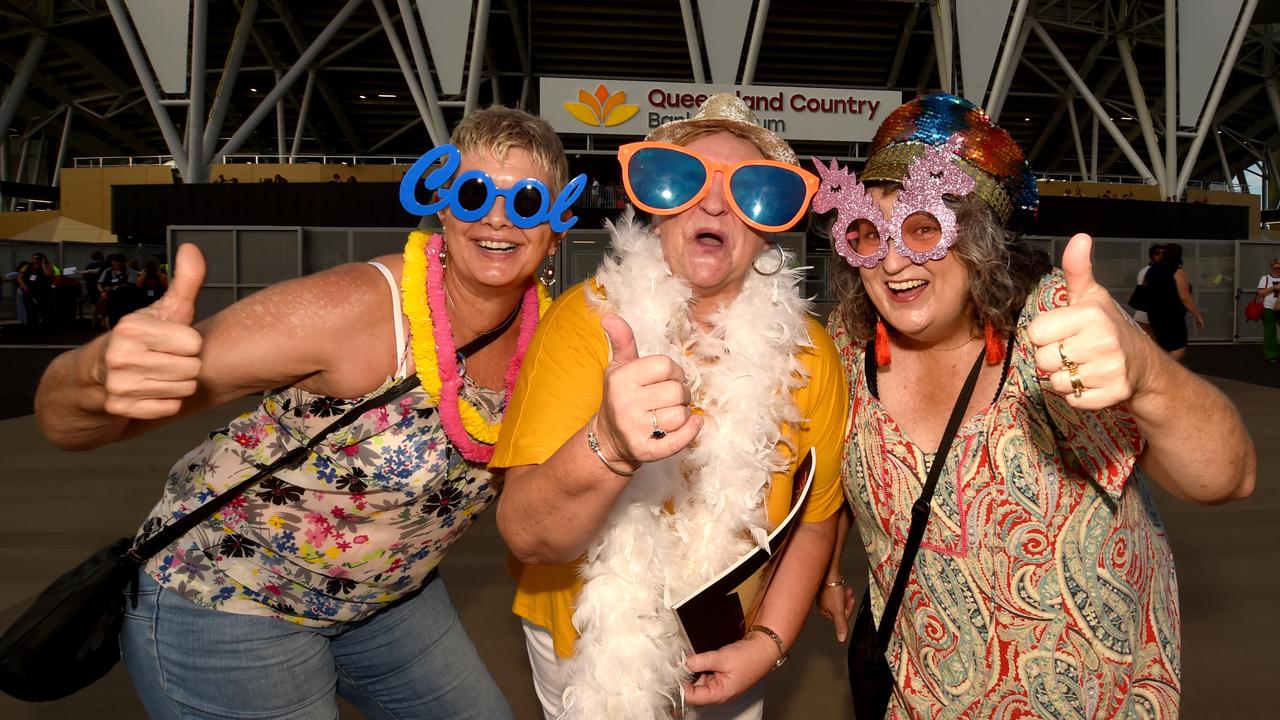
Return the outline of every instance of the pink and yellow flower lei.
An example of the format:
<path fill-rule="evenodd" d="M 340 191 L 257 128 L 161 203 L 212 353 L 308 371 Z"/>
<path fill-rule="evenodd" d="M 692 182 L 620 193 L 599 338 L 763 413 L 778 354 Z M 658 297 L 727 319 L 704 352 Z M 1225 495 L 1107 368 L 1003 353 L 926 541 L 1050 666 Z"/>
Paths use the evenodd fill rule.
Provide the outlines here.
<path fill-rule="evenodd" d="M 447 312 L 443 278 L 444 269 L 439 257 L 443 244 L 443 237 L 415 231 L 411 233 L 405 251 L 402 284 L 404 309 L 410 323 L 412 352 L 422 388 L 438 409 L 444 429 L 450 441 L 466 459 L 476 462 L 489 462 L 502 422 L 490 423 L 459 393 L 464 380 L 458 369 L 455 346 Z M 522 301 L 519 338 L 505 375 L 505 402 L 509 402 L 526 351 L 539 320 L 551 302 L 549 294 L 541 283 L 533 282 L 525 293 Z"/>

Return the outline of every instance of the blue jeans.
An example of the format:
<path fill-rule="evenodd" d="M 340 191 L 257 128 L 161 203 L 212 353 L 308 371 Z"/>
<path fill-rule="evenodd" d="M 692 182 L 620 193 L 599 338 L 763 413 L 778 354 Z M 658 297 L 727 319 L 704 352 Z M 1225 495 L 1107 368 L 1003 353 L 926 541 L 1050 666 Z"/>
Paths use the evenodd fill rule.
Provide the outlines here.
<path fill-rule="evenodd" d="M 339 718 L 336 694 L 355 704 L 368 719 L 399 718 L 493 720 L 513 717 L 511 709 L 458 620 L 442 580 L 435 576 L 419 594 L 385 609 L 363 622 L 313 629 L 276 619 L 223 612 L 198 606 L 171 591 L 164 590 L 144 573 L 141 577 L 137 608 L 127 599 L 121 641 L 124 661 L 147 712 L 151 718 L 259 718 L 284 719 Z"/>

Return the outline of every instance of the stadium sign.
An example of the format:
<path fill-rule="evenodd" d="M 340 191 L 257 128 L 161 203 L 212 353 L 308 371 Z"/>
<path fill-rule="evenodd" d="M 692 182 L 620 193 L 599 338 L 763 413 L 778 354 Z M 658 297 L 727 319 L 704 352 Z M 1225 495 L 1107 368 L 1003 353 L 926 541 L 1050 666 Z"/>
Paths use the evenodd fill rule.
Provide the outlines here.
<path fill-rule="evenodd" d="M 759 124 L 790 140 L 809 140 L 859 142 L 871 140 L 881 119 L 904 101 L 901 92 L 872 90 L 766 86 L 725 86 L 657 81 L 604 80 L 580 78 L 542 78 L 540 82 L 541 114 L 558 132 L 643 136 L 657 126 L 673 120 L 692 117 L 709 95 L 718 92 L 735 92 L 756 113 Z"/>

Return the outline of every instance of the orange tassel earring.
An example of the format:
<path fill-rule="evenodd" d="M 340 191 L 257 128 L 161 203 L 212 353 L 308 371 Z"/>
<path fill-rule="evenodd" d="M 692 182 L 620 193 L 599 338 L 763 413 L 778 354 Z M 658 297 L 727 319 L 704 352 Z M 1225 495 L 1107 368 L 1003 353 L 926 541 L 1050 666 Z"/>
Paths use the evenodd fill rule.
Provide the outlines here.
<path fill-rule="evenodd" d="M 876 322 L 875 331 L 875 357 L 877 366 L 882 367 L 890 364 L 891 360 L 891 351 L 887 329 L 882 319 L 878 317 Z"/>
<path fill-rule="evenodd" d="M 985 360 L 988 365 L 997 365 L 1003 363 L 1005 357 L 1006 349 L 1004 340 L 1001 336 L 995 329 L 993 323 L 987 319 L 984 325 L 985 347 Z"/>

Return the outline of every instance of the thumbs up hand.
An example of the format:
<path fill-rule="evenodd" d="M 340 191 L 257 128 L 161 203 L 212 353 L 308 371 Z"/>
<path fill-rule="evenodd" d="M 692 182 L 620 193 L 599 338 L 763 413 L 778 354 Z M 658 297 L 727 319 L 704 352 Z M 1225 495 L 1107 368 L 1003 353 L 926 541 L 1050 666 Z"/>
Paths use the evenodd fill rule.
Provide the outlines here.
<path fill-rule="evenodd" d="M 95 360 L 94 376 L 106 393 L 104 408 L 109 414 L 136 419 L 153 419 L 174 415 L 180 410 L 183 399 L 196 392 L 201 363 L 202 335 L 191 326 L 195 315 L 195 303 L 205 275 L 205 260 L 196 246 L 188 244 L 180 247 L 175 259 L 175 274 L 165 295 L 153 304 L 123 317 L 108 336 Z"/>
<path fill-rule="evenodd" d="M 666 355 L 639 356 L 632 330 L 625 320 L 613 313 L 602 317 L 601 324 L 610 344 L 612 357 L 605 374 L 602 402 L 597 418 L 595 431 L 606 457 L 635 467 L 642 463 L 662 459 L 675 454 L 692 442 L 702 427 L 702 418 L 689 412 L 690 394 L 685 384 L 685 376 L 679 365 Z"/>
<path fill-rule="evenodd" d="M 1071 406 L 1083 409 L 1102 409 L 1129 400 L 1142 389 L 1145 374 L 1153 359 L 1154 346 L 1146 336 L 1119 307 L 1106 289 L 1095 281 L 1091 263 L 1092 237 L 1079 233 L 1071 238 L 1063 254 L 1062 267 L 1066 281 L 1067 305 L 1041 314 L 1029 323 L 1029 339 L 1037 348 L 1035 356 L 1037 368 L 1048 376 L 1052 389 L 1063 396 Z"/>

